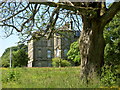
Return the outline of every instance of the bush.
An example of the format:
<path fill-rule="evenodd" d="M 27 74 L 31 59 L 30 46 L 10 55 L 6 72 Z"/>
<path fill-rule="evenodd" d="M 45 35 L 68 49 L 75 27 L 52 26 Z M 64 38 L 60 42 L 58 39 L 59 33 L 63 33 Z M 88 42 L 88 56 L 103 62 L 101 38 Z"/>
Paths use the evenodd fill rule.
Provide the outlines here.
<path fill-rule="evenodd" d="M 71 66 L 71 63 L 69 61 L 61 59 L 62 58 L 53 58 L 52 61 L 52 66 L 55 67 L 62 67 Z"/>
<path fill-rule="evenodd" d="M 61 59 L 59 58 L 53 58 L 52 61 L 52 66 L 55 67 L 59 67 L 60 65 L 59 66 Z"/>
<path fill-rule="evenodd" d="M 67 54 L 69 60 L 71 60 L 75 66 L 79 66 L 80 64 L 81 59 L 80 55 L 79 44 L 77 40 L 76 42 L 74 42 L 70 45 L 70 49 Z"/>
<path fill-rule="evenodd" d="M 16 81 L 18 80 L 20 76 L 19 72 L 14 70 L 15 69 L 10 69 L 7 73 L 6 77 L 2 76 L 2 80 L 3 82 Z"/>
<path fill-rule="evenodd" d="M 107 86 L 112 86 L 117 83 L 117 74 L 116 70 L 117 70 L 116 66 L 112 66 L 104 65 L 102 68 L 101 80 L 104 85 Z"/>
<path fill-rule="evenodd" d="M 62 60 L 61 65 L 63 67 L 67 66 L 71 66 L 71 63 L 70 62 L 66 60 Z"/>

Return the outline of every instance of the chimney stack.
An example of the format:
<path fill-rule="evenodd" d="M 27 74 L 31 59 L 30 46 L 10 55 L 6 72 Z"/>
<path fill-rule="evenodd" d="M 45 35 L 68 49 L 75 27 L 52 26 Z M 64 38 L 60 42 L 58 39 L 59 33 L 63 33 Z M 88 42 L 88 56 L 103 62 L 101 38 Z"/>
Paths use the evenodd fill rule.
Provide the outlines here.
<path fill-rule="evenodd" d="M 73 21 L 71 19 L 70 24 L 70 29 L 73 30 Z"/>

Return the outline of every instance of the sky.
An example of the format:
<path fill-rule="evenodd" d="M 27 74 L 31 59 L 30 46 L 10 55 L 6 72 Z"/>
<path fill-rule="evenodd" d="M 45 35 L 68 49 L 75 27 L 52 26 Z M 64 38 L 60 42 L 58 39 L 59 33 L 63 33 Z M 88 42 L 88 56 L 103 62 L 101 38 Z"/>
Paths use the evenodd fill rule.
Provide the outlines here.
<path fill-rule="evenodd" d="M 3 28 L 0 27 L 0 57 L 1 57 L 5 50 L 6 49 L 9 47 L 14 46 L 16 46 L 18 41 L 19 41 L 19 39 L 17 35 L 12 35 L 7 38 L 4 37 L 5 34 L 4 33 Z"/>
<path fill-rule="evenodd" d="M 12 35 L 7 38 L 3 37 L 4 35 L 4 31 L 2 27 L 0 27 L 0 57 L 1 57 L 5 50 L 6 49 L 9 47 L 14 46 L 16 46 L 18 41 L 19 41 L 19 39 L 17 35 Z M 107 0 L 107 2 L 111 2 L 110 1 L 112 2 L 114 0 Z M 54 0 L 56 2 L 59 0 Z"/>
<path fill-rule="evenodd" d="M 0 57 L 1 57 L 5 50 L 6 49 L 10 47 L 18 45 L 17 44 L 17 42 L 21 41 L 20 40 L 17 35 L 12 35 L 7 38 L 3 37 L 5 35 L 4 32 L 3 28 L 1 26 L 0 29 Z M 59 0 L 54 0 L 56 2 Z"/>

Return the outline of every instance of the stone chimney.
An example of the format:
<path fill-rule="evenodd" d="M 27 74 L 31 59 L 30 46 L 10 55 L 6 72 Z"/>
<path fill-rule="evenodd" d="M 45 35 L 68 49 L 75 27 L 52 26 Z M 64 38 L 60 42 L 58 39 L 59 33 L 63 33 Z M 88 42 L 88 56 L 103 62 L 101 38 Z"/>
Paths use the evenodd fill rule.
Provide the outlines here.
<path fill-rule="evenodd" d="M 70 24 L 70 30 L 73 30 L 73 21 L 71 19 Z"/>

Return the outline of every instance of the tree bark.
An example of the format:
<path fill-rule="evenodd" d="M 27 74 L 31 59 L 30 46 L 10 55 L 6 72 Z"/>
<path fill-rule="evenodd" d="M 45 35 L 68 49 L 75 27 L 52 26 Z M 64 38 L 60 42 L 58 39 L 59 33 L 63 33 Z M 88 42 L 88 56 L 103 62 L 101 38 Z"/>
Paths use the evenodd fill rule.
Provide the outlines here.
<path fill-rule="evenodd" d="M 105 28 L 101 26 L 103 26 L 100 20 L 101 19 L 94 18 L 92 19 L 86 16 L 81 17 L 83 18 L 83 29 L 81 33 L 81 35 L 79 41 L 79 45 L 81 56 L 81 70 L 80 74 L 81 78 L 83 81 L 88 83 L 89 81 L 93 81 L 93 79 L 97 76 L 101 74 L 101 67 L 103 66 L 104 62 L 104 54 L 105 42 L 103 36 L 103 29 Z"/>

